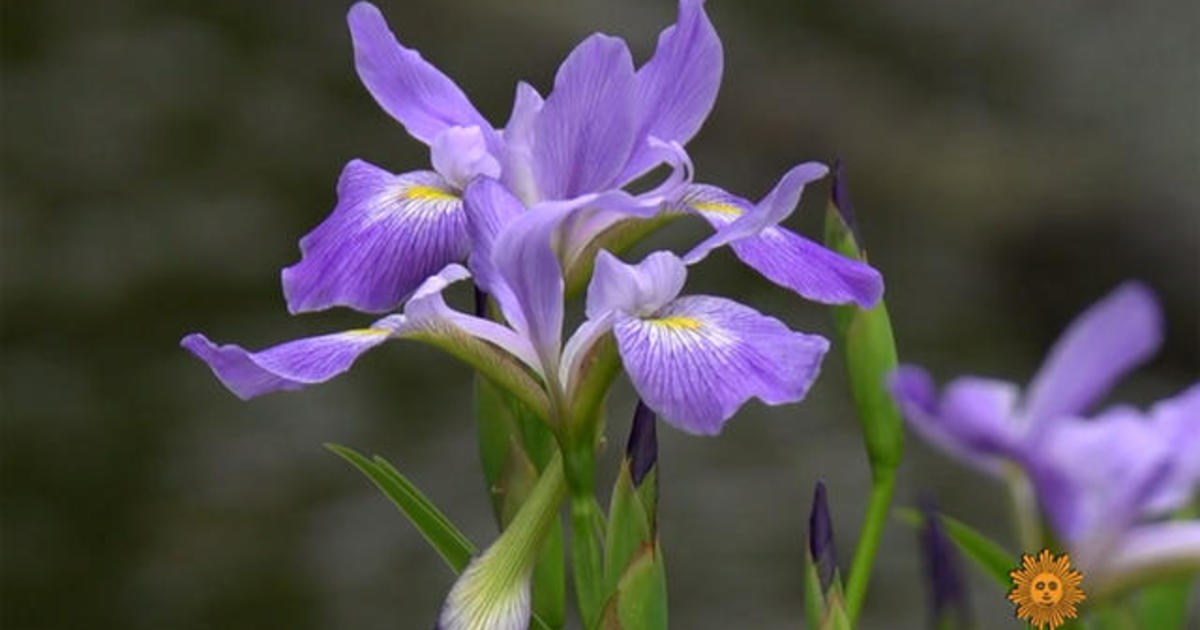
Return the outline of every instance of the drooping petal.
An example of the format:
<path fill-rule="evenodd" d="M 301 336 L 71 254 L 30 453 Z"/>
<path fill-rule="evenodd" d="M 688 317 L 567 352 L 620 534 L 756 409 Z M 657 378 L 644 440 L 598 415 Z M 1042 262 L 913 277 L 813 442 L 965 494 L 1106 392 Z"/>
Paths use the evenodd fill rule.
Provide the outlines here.
<path fill-rule="evenodd" d="M 829 342 L 818 336 L 792 332 L 781 322 L 735 302 L 711 296 L 688 296 L 679 298 L 648 319 L 619 315 L 614 330 L 623 363 L 641 398 L 665 420 L 688 433 L 715 435 L 738 408 L 753 396 L 771 405 L 800 401 L 816 377 Z"/>
<path fill-rule="evenodd" d="M 764 229 L 757 234 L 732 242 L 731 247 L 738 258 L 771 281 L 813 301 L 830 304 L 855 303 L 865 308 L 873 306 L 883 294 L 883 280 L 880 273 L 865 263 L 847 258 L 785 228 L 775 225 Z M 681 203 L 703 217 L 718 231 L 729 225 L 751 209 L 750 203 L 715 187 L 699 185 L 690 187 Z"/>
<path fill-rule="evenodd" d="M 1019 426 L 1011 420 L 1020 392 L 1014 384 L 996 380 L 971 377 L 962 377 L 949 383 L 940 397 L 933 381 L 927 372 L 917 366 L 905 365 L 897 369 L 889 379 L 889 389 L 907 421 L 922 437 L 967 464 L 994 474 L 999 472 L 1002 457 L 1018 457 L 1022 436 Z"/>
<path fill-rule="evenodd" d="M 476 126 L 469 127 L 453 126 L 445 129 L 436 136 L 431 146 L 431 161 L 436 171 L 457 189 L 462 190 L 470 181 L 479 176 L 498 178 L 501 170 L 500 163 L 488 150 L 483 132 Z"/>
<path fill-rule="evenodd" d="M 402 322 L 396 315 L 378 321 L 369 328 L 342 332 L 292 341 L 257 352 L 250 352 L 237 345 L 215 345 L 204 334 L 194 333 L 182 338 L 181 345 L 207 364 L 220 381 L 237 396 L 244 400 L 275 391 L 297 390 L 313 384 L 324 382 L 346 371 L 361 354 L 385 341 Z"/>
<path fill-rule="evenodd" d="M 348 20 L 355 51 L 355 63 L 359 77 L 380 106 L 403 125 L 412 136 L 428 144 L 432 143 L 439 133 L 451 126 L 477 126 L 490 136 L 495 136 L 492 128 L 453 81 L 421 57 L 419 52 L 402 46 L 393 35 L 379 10 L 369 2 L 358 2 L 349 9 Z"/>
<path fill-rule="evenodd" d="M 651 59 L 638 70 L 636 76 L 636 100 L 639 117 L 638 139 L 651 136 L 684 144 L 694 136 L 711 110 L 718 91 L 723 69 L 723 56 L 721 43 L 703 8 L 703 0 L 680 0 L 677 23 L 665 29 L 660 35 L 656 51 Z M 660 161 L 646 145 L 639 144 L 621 177 L 621 182 L 633 179 Z"/>
<path fill-rule="evenodd" d="M 674 253 L 663 251 L 652 253 L 641 262 L 635 265 L 626 264 L 607 251 L 602 250 L 597 255 L 593 274 L 587 293 L 586 315 L 590 318 L 598 318 L 611 311 L 621 311 L 634 316 L 647 316 L 661 309 L 678 296 L 686 280 L 687 271 L 682 261 Z"/>
<path fill-rule="evenodd" d="M 293 313 L 318 310 L 341 305 L 368 312 L 381 312 L 394 309 L 423 281 L 450 263 L 466 257 L 468 244 L 462 201 L 438 174 L 427 171 L 418 171 L 397 176 L 361 160 L 354 160 L 347 164 L 338 182 L 338 203 L 330 216 L 300 241 L 302 260 L 282 272 L 283 287 L 289 310 Z"/>
<path fill-rule="evenodd" d="M 534 144 L 532 152 L 536 180 L 543 199 L 566 199 L 611 188 L 628 160 L 635 142 L 634 71 L 630 54 L 623 40 L 595 33 L 578 45 L 559 68 L 552 93 L 547 98 L 534 123 Z"/>
<path fill-rule="evenodd" d="M 534 123 L 544 104 L 544 100 L 534 88 L 525 82 L 519 82 L 510 118 L 502 133 L 504 144 L 502 155 L 502 180 L 505 186 L 527 205 L 531 206 L 541 199 L 534 173 L 533 157 Z"/>
<path fill-rule="evenodd" d="M 1140 283 L 1128 282 L 1119 287 L 1074 320 L 1058 340 L 1030 385 L 1025 410 L 1031 424 L 1051 423 L 1057 418 L 1082 413 L 1111 387 L 1124 373 L 1140 364 L 1156 352 L 1162 340 L 1162 314 L 1153 293 Z"/>
<path fill-rule="evenodd" d="M 1104 585 L 1111 588 L 1121 584 L 1134 584 L 1150 582 L 1156 575 L 1170 575 L 1185 571 L 1195 571 L 1200 565 L 1200 521 L 1190 520 L 1143 525 L 1136 527 L 1126 533 L 1117 549 L 1104 555 L 1103 575 Z"/>
<path fill-rule="evenodd" d="M 809 162 L 794 167 L 783 176 L 772 191 L 750 210 L 741 214 L 696 246 L 683 257 L 684 261 L 690 265 L 700 261 L 715 248 L 749 237 L 757 235 L 767 228 L 776 225 L 788 216 L 795 208 L 806 185 L 825 176 L 829 169 L 821 163 Z"/>

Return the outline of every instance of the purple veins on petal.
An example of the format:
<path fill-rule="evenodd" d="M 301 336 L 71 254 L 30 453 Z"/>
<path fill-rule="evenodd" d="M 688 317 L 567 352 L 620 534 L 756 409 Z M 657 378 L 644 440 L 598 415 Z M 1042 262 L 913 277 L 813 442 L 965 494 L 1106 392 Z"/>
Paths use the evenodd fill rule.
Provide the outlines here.
<path fill-rule="evenodd" d="M 634 71 L 629 51 L 622 39 L 596 34 L 587 38 L 574 49 L 558 70 L 553 90 L 546 99 L 533 125 L 535 142 L 532 148 L 532 158 L 536 180 L 544 199 L 567 199 L 612 187 L 630 157 L 635 142 Z"/>
<path fill-rule="evenodd" d="M 845 257 L 788 229 L 772 224 L 760 229 L 755 233 L 734 240 L 729 244 L 738 258 L 772 282 L 816 302 L 831 304 L 855 303 L 864 308 L 872 307 L 882 297 L 884 285 L 881 274 L 868 264 Z M 749 202 L 713 186 L 695 185 L 688 190 L 681 203 L 707 220 L 719 234 L 740 218 L 755 210 Z"/>
<path fill-rule="evenodd" d="M 349 9 L 347 18 L 354 46 L 356 70 L 364 85 L 383 109 L 402 124 L 413 137 L 429 145 L 446 128 L 454 126 L 478 126 L 492 139 L 495 135 L 493 129 L 453 81 L 421 57 L 419 52 L 402 46 L 390 30 L 380 11 L 369 2 L 358 2 Z"/>
<path fill-rule="evenodd" d="M 359 159 L 348 163 L 338 182 L 338 203 L 329 217 L 300 241 L 302 260 L 282 272 L 283 288 L 290 312 L 314 311 L 340 305 L 367 312 L 383 312 L 396 308 L 420 283 L 450 263 L 466 258 L 468 244 L 465 218 L 460 197 L 437 173 L 421 171 L 395 175 Z"/>
<path fill-rule="evenodd" d="M 719 433 L 723 425 L 741 405 L 754 396 L 771 405 L 801 400 L 818 374 L 820 363 L 829 345 L 822 337 L 790 331 L 783 323 L 730 300 L 708 296 L 688 296 L 677 299 L 651 317 L 643 318 L 620 313 L 613 328 L 624 366 L 641 398 L 668 422 L 689 433 L 711 435 Z"/>
<path fill-rule="evenodd" d="M 300 389 L 306 386 L 326 381 L 346 371 L 361 354 L 387 340 L 401 321 L 400 317 L 392 316 L 378 321 L 369 328 L 342 332 L 292 341 L 257 352 L 250 352 L 237 345 L 215 345 L 204 334 L 194 333 L 183 338 L 181 345 L 206 363 L 222 383 L 237 396 L 244 400 L 275 391 Z"/>
<path fill-rule="evenodd" d="M 636 73 L 635 99 L 639 118 L 637 138 L 655 137 L 684 144 L 694 136 L 710 112 L 717 95 L 723 69 L 723 54 L 720 39 L 703 9 L 703 0 L 680 0 L 677 23 L 665 29 L 660 35 L 655 53 Z M 621 182 L 633 179 L 660 161 L 644 143 L 638 143 L 621 177 Z"/>

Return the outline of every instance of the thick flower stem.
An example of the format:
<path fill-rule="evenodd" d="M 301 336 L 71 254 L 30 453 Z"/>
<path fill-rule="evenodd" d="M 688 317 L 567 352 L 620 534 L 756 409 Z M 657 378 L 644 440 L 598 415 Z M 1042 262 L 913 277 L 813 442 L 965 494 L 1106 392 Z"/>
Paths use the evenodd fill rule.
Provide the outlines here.
<path fill-rule="evenodd" d="M 853 558 L 845 593 L 846 611 L 852 627 L 856 624 L 868 587 L 877 551 L 884 527 L 887 521 L 895 485 L 894 469 L 880 469 L 875 472 L 866 515 Z"/>

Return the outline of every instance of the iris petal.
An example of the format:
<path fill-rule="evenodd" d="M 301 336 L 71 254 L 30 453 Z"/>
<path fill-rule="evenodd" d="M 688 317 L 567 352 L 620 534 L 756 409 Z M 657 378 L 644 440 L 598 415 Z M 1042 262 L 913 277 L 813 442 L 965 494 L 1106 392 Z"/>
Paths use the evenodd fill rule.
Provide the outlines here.
<path fill-rule="evenodd" d="M 687 296 L 676 300 L 648 319 L 624 315 L 618 317 L 614 331 L 625 367 L 642 400 L 668 422 L 689 433 L 715 435 L 740 406 L 754 396 L 771 405 L 800 401 L 818 374 L 820 363 L 829 345 L 822 337 L 790 331 L 783 323 L 730 300 L 707 296 Z"/>
<path fill-rule="evenodd" d="M 1025 412 L 1034 425 L 1053 422 L 1056 418 L 1082 413 L 1101 396 L 1125 373 L 1145 361 L 1156 352 L 1162 341 L 1162 314 L 1153 293 L 1139 283 L 1129 282 L 1119 287 L 1074 320 L 1058 340 L 1029 386 Z"/>
<path fill-rule="evenodd" d="M 1019 389 L 1014 384 L 997 380 L 963 376 L 950 382 L 940 396 L 932 379 L 923 369 L 913 366 L 902 366 L 888 379 L 891 393 L 910 425 L 927 440 L 936 444 L 968 465 L 996 474 L 1001 472 L 1001 458 L 1017 455 L 1021 438 L 1021 428 L 1012 421 L 1012 414 L 1018 401 Z"/>
<path fill-rule="evenodd" d="M 881 274 L 868 264 L 847 258 L 783 227 L 774 225 L 763 229 L 757 234 L 733 241 L 730 246 L 738 258 L 772 282 L 813 301 L 829 304 L 855 303 L 864 308 L 870 308 L 881 298 L 884 284 Z M 712 186 L 692 186 L 684 196 L 682 203 L 700 215 L 719 231 L 753 208 L 749 202 Z"/>
<path fill-rule="evenodd" d="M 402 124 L 412 136 L 428 144 L 432 143 L 439 133 L 451 126 L 478 126 L 491 137 L 495 135 L 489 123 L 483 118 L 453 81 L 421 57 L 419 52 L 402 46 L 390 30 L 380 11 L 369 2 L 358 2 L 350 8 L 347 18 L 354 46 L 356 69 L 363 83 L 382 108 Z"/>
<path fill-rule="evenodd" d="M 329 217 L 300 241 L 302 260 L 282 272 L 283 288 L 290 312 L 314 311 L 342 304 L 366 312 L 381 312 L 395 309 L 423 281 L 450 263 L 466 258 L 468 244 L 461 200 L 439 175 L 426 170 L 397 176 L 361 160 L 354 160 L 347 165 L 338 181 L 338 203 Z"/>
<path fill-rule="evenodd" d="M 213 372 L 224 385 L 240 398 L 244 400 L 275 391 L 294 390 L 326 381 L 346 371 L 361 354 L 385 341 L 402 322 L 402 317 L 392 316 L 378 321 L 369 328 L 342 332 L 292 341 L 257 352 L 250 352 L 237 345 L 214 345 L 204 334 L 194 333 L 183 338 L 181 345 L 209 365 Z"/>
<path fill-rule="evenodd" d="M 636 100 L 640 119 L 638 138 L 655 137 L 684 144 L 694 136 L 711 110 L 718 91 L 723 69 L 723 54 L 720 39 L 703 9 L 703 0 L 680 0 L 677 23 L 665 29 L 660 35 L 656 51 L 649 61 L 638 70 L 636 76 Z M 621 177 L 621 181 L 629 181 L 659 162 L 660 158 L 645 144 L 638 144 Z"/>
<path fill-rule="evenodd" d="M 628 160 L 635 142 L 634 71 L 630 54 L 623 40 L 595 33 L 577 46 L 559 68 L 552 91 L 534 122 L 534 142 L 532 153 L 536 179 L 543 199 L 566 199 L 611 188 Z"/>

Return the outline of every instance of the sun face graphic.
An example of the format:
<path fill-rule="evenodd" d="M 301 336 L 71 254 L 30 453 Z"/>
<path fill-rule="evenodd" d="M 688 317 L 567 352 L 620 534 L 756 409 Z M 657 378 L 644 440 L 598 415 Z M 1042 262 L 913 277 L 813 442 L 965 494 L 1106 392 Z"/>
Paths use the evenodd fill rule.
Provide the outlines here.
<path fill-rule="evenodd" d="M 1036 556 L 1022 554 L 1022 567 L 1010 572 L 1014 586 L 1007 598 L 1017 605 L 1016 616 L 1041 629 L 1053 630 L 1063 624 L 1066 620 L 1077 616 L 1076 604 L 1084 600 L 1086 596 L 1080 587 L 1083 576 L 1079 571 L 1071 569 L 1069 556 L 1065 554 L 1057 557 L 1048 550 L 1043 550 Z"/>

